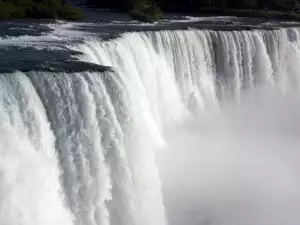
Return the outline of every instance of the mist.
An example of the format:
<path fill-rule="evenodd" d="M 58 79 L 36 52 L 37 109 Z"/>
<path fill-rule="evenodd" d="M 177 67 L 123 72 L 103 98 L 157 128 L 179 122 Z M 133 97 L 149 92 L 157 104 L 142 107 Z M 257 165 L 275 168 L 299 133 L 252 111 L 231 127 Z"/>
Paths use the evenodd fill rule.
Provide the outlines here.
<path fill-rule="evenodd" d="M 170 225 L 300 225 L 300 166 L 299 162 L 300 154 L 300 100 L 298 93 L 284 93 L 274 88 L 262 88 L 245 94 L 238 103 L 234 102 L 228 103 L 217 110 L 211 110 L 167 132 L 167 138 L 168 148 L 158 152 L 157 156 L 163 188 L 164 201 Z"/>

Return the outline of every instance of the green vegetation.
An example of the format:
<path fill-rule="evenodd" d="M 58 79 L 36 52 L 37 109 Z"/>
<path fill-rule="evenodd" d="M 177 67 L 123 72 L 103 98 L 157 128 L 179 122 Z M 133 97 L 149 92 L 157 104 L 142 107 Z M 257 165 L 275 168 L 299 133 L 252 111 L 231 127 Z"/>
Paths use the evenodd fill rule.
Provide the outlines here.
<path fill-rule="evenodd" d="M 193 1 L 178 0 L 172 1 L 174 0 L 162 0 L 162 7 L 171 8 L 177 5 L 178 6 L 182 9 L 185 10 L 185 9 L 189 10 L 198 9 L 202 7 L 213 7 L 227 9 L 263 9 L 282 10 L 284 11 L 289 10 L 293 10 L 298 5 L 298 1 L 296 0 L 191 0 Z"/>
<path fill-rule="evenodd" d="M 82 11 L 65 2 L 64 0 L 4 0 L 0 1 L 0 19 L 5 19 L 28 18 L 46 18 L 55 19 L 76 20 L 81 20 L 84 16 Z"/>
<path fill-rule="evenodd" d="M 131 10 L 130 9 L 130 14 L 132 17 L 133 18 L 141 21 L 146 22 L 152 23 L 162 18 L 162 12 L 155 2 L 145 1 L 141 2 L 135 1 Z"/>
<path fill-rule="evenodd" d="M 291 20 L 300 21 L 300 14 L 298 14 L 296 9 L 300 9 L 300 6 L 297 0 L 196 0 L 185 6 L 183 4 L 179 4 L 180 8 L 173 8 L 173 5 L 170 0 L 164 0 L 162 6 L 164 10 L 169 11 L 175 11 L 199 13 L 203 14 L 218 15 L 230 16 L 249 17 L 255 17 L 268 19 L 272 19 Z M 180 2 L 183 0 L 176 0 Z"/>
<path fill-rule="evenodd" d="M 300 20 L 300 14 L 293 12 L 296 8 L 300 10 L 299 0 L 87 0 L 91 5 L 106 8 L 113 8 L 122 11 L 127 11 L 135 19 L 147 22 L 153 22 L 162 18 L 162 12 L 187 13 L 235 16 L 250 17 L 256 17 L 272 19 Z"/>

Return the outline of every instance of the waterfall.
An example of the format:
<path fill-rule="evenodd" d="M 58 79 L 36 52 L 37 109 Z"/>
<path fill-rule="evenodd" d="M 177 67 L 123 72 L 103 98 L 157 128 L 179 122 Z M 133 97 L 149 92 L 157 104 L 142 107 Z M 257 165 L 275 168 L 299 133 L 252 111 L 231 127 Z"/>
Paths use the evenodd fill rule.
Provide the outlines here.
<path fill-rule="evenodd" d="M 168 221 L 163 199 L 162 186 L 155 156 L 156 152 L 167 147 L 167 132 L 207 112 L 216 112 L 228 104 L 239 104 L 244 93 L 262 87 L 275 87 L 285 94 L 299 91 L 300 73 L 298 66 L 300 59 L 300 35 L 297 27 L 274 30 L 230 31 L 197 30 L 155 31 L 125 33 L 117 38 L 109 40 L 90 38 L 79 44 L 69 44 L 67 48 L 83 53 L 77 57 L 81 61 L 111 67 L 105 72 L 56 73 L 37 71 L 24 73 L 19 71 L 9 74 L 0 74 L 0 99 L 1 105 L 0 116 L 0 179 L 1 183 L 0 224 L 7 225 L 58 225 L 175 225 Z"/>
<path fill-rule="evenodd" d="M 116 39 L 106 42 L 95 40 L 88 40 L 82 45 L 71 47 L 84 53 L 80 60 L 112 67 L 118 75 L 136 89 L 142 96 L 146 95 L 147 101 L 151 104 L 150 110 L 158 124 L 169 123 L 179 120 L 188 112 L 194 112 L 210 107 L 217 107 L 225 101 L 238 101 L 242 93 L 252 88 L 268 84 L 274 84 L 283 89 L 297 85 L 298 74 L 295 67 L 299 54 L 299 32 L 297 28 L 273 30 L 238 31 L 209 31 L 203 30 L 144 32 L 127 33 Z"/>
<path fill-rule="evenodd" d="M 21 224 L 45 224 L 50 225 L 60 223 L 68 225 L 72 224 L 72 216 L 63 204 L 60 193 L 61 189 L 58 178 L 60 171 L 58 165 L 57 154 L 55 150 L 55 138 L 51 130 L 45 109 L 41 100 L 29 78 L 23 73 L 17 72 L 13 74 L 2 74 L 0 79 L 1 87 L 0 101 L 2 106 L 0 111 L 1 115 L 0 127 L 1 131 L 0 158 L 1 184 L 0 223 L 4 225 Z"/>

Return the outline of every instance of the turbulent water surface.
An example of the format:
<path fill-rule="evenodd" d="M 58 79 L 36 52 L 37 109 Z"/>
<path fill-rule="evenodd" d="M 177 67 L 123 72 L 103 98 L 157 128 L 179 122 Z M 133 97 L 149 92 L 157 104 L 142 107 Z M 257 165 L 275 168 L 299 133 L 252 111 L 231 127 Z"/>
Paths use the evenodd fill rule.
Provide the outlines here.
<path fill-rule="evenodd" d="M 162 22 L 153 26 L 134 22 L 106 21 L 97 21 L 93 23 L 73 23 L 45 21 L 1 22 L 0 56 L 0 225 L 300 225 L 300 168 L 299 164 L 300 130 L 300 31 L 295 24 L 265 23 L 258 21 L 245 22 L 237 18 L 218 17 L 214 19 L 187 17 L 182 20 Z"/>

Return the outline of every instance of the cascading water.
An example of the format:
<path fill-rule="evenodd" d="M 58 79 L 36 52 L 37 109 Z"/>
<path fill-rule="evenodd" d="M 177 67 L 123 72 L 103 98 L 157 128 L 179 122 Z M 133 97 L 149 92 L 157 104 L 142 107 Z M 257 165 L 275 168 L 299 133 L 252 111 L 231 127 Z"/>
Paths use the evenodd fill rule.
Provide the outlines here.
<path fill-rule="evenodd" d="M 291 207 L 290 213 L 282 212 L 281 216 L 272 214 L 275 219 L 266 220 L 273 212 L 252 211 L 258 204 L 247 204 L 247 200 L 236 202 L 246 204 L 244 211 L 232 206 L 232 211 L 238 212 L 236 219 L 232 219 L 231 202 L 221 194 L 250 194 L 239 190 L 248 188 L 241 185 L 237 180 L 244 175 L 249 175 L 249 186 L 258 191 L 257 185 L 252 186 L 257 180 L 247 173 L 238 174 L 235 170 L 229 170 L 229 164 L 241 170 L 252 168 L 241 150 L 224 150 L 227 145 L 232 149 L 243 149 L 232 136 L 238 126 L 227 127 L 226 122 L 238 121 L 243 112 L 227 109 L 228 105 L 242 105 L 250 99 L 260 98 L 260 90 L 279 90 L 281 96 L 292 94 L 296 96 L 299 90 L 300 35 L 296 28 L 274 30 L 226 31 L 197 30 L 141 32 L 126 33 L 112 40 L 88 39 L 81 44 L 69 45 L 70 49 L 82 52 L 78 59 L 85 62 L 111 67 L 111 71 L 101 72 L 62 73 L 36 72 L 5 74 L 0 75 L 1 124 L 0 175 L 1 184 L 0 225 L 58 225 L 184 225 L 196 224 L 229 225 L 298 225 L 300 220 L 295 213 L 300 207 L 300 193 L 296 191 L 300 181 L 288 172 L 278 169 L 278 179 L 288 184 L 280 186 L 275 178 L 268 184 L 279 185 L 278 190 L 294 193 L 294 202 L 284 206 Z M 282 148 L 275 153 L 252 151 L 259 164 L 268 156 L 277 158 Z M 233 174 L 232 186 L 225 184 L 228 173 Z M 157 160 L 156 152 L 165 148 L 162 159 Z M 198 208 L 202 212 L 208 210 L 203 219 L 198 220 Z M 198 121 L 202 118 L 219 121 L 209 124 Z M 257 145 L 256 149 L 269 149 L 271 145 Z M 263 110 L 269 110 L 265 101 L 261 106 Z M 226 117 L 228 111 L 237 117 Z M 226 138 L 236 145 L 229 146 Z M 239 158 L 244 165 L 236 164 Z M 226 200 L 229 209 L 224 211 Z M 293 140 L 293 150 L 298 146 Z M 156 165 L 160 163 L 161 173 Z M 249 217 L 259 218 L 250 221 Z M 220 143 L 216 148 L 214 141 Z M 293 158 L 298 155 L 292 151 Z M 292 176 L 285 179 L 285 174 Z M 260 180 L 263 185 L 267 182 Z"/>
<path fill-rule="evenodd" d="M 170 149 L 162 164 L 162 178 L 165 184 L 164 193 L 170 224 L 175 225 L 189 224 L 262 225 L 269 225 L 282 224 L 282 219 L 275 216 L 273 220 L 265 220 L 273 211 L 260 216 L 260 211 L 254 213 L 249 209 L 249 215 L 259 218 L 255 222 L 246 216 L 233 221 L 230 212 L 226 218 L 220 206 L 213 210 L 211 218 L 205 214 L 196 211 L 206 211 L 213 200 L 207 199 L 197 193 L 196 188 L 207 195 L 205 187 L 211 183 L 205 176 L 215 170 L 198 164 L 208 165 L 202 158 L 214 162 L 213 153 L 207 153 L 201 146 L 212 150 L 222 149 L 221 153 L 216 150 L 215 154 L 236 155 L 242 164 L 245 155 L 239 156 L 239 151 L 233 154 L 230 150 L 226 153 L 222 146 L 212 147 L 210 142 L 200 136 L 207 136 L 207 130 L 201 131 L 198 137 L 194 137 L 200 129 L 180 127 L 180 124 L 184 124 L 191 119 L 196 122 L 201 116 L 221 110 L 229 104 L 240 104 L 246 92 L 254 94 L 252 98 L 256 99 L 257 93 L 253 93 L 257 89 L 276 88 L 280 93 L 287 94 L 291 92 L 298 91 L 299 77 L 297 66 L 299 59 L 299 34 L 297 29 L 282 29 L 270 31 L 201 31 L 197 30 L 130 33 L 109 42 L 103 42 L 96 40 L 91 40 L 73 48 L 84 53 L 80 60 L 112 67 L 116 76 L 123 80 L 123 85 L 128 95 L 129 110 L 134 113 L 133 118 L 140 118 L 145 122 L 141 127 L 147 128 L 147 133 L 143 130 L 140 134 L 150 133 L 149 139 L 159 143 L 164 142 L 169 133 L 171 140 L 167 140 Z M 129 162 L 133 177 L 145 185 L 134 189 L 133 193 L 141 193 L 145 187 L 153 186 L 153 181 L 147 179 L 148 175 L 141 173 L 143 166 L 137 168 L 138 173 L 134 172 L 137 162 L 145 162 L 152 157 L 138 159 L 135 151 L 133 161 Z M 211 191 L 210 195 L 221 196 L 222 191 L 229 195 L 226 191 L 226 185 L 221 182 L 215 183 L 218 194 Z M 219 162 L 224 171 L 224 177 L 229 173 L 233 173 L 224 159 L 225 163 Z M 146 196 L 140 196 L 141 200 L 147 202 L 146 213 L 153 212 L 153 204 L 148 204 Z M 214 134 L 207 139 L 213 139 L 217 142 L 224 142 L 222 134 Z M 300 221 L 292 212 L 288 224 L 296 224 Z M 234 133 L 235 126 L 233 122 L 223 136 Z M 230 142 L 236 143 L 231 149 L 242 149 L 246 147 L 235 147 L 239 141 L 228 138 Z M 192 180 L 204 180 L 200 183 L 186 179 L 187 174 L 194 174 Z M 233 181 L 232 189 L 239 189 L 239 182 Z M 211 128 L 209 124 L 204 127 L 221 132 L 222 128 Z M 160 195 L 156 195 L 157 204 L 160 204 Z M 216 176 L 220 179 L 224 179 L 214 172 L 211 176 Z M 271 185 L 277 185 L 277 181 L 270 180 Z M 217 222 L 212 221 L 214 217 L 221 217 Z M 294 208 L 299 208 L 300 204 L 297 200 Z M 265 204 L 267 208 L 272 208 L 274 204 Z M 192 197 L 187 197 L 183 193 L 189 192 Z M 252 169 L 251 162 L 245 170 Z M 253 142 L 258 142 L 257 137 L 253 137 Z M 147 220 L 150 224 L 160 224 L 156 221 L 152 223 Z M 263 98 L 264 94 L 258 94 L 259 98 Z M 207 174 L 198 170 L 207 170 Z M 233 178 L 239 180 L 239 174 Z M 174 127 L 177 132 L 170 132 Z M 259 188 L 253 186 L 254 192 Z M 214 166 L 218 168 L 218 160 Z M 152 171 L 156 167 L 152 164 Z M 188 168 L 193 165 L 192 171 Z M 282 192 L 289 191 L 283 188 Z M 205 180 L 209 183 L 204 185 Z"/>

